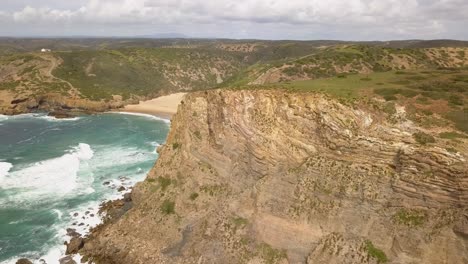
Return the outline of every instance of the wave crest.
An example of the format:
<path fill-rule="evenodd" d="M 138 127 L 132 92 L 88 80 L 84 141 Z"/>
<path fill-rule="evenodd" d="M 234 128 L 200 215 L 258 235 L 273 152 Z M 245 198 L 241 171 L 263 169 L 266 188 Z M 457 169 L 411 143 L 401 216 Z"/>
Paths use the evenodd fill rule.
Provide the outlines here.
<path fill-rule="evenodd" d="M 25 195 L 30 201 L 32 196 L 38 196 L 54 194 L 60 195 L 66 194 L 72 191 L 77 186 L 77 176 L 80 166 L 80 162 L 91 159 L 94 153 L 90 146 L 81 142 L 78 146 L 74 147 L 67 153 L 60 157 L 37 162 L 17 171 L 10 172 L 4 177 L 0 181 L 2 188 L 7 189 L 24 189 L 17 195 Z M 3 165 L 4 171 L 8 165 Z"/>

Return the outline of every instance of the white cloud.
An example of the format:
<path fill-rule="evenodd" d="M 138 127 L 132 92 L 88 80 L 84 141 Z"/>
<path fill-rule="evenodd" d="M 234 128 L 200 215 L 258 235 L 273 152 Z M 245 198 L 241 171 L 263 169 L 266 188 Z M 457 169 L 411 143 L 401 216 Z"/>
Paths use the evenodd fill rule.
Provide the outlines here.
<path fill-rule="evenodd" d="M 71 25 L 69 30 L 78 29 L 86 25 L 93 25 L 100 28 L 110 28 L 116 25 L 124 27 L 138 25 L 142 31 L 151 29 L 150 25 L 156 25 L 157 28 L 170 27 L 184 29 L 189 33 L 202 27 L 209 28 L 222 26 L 235 31 L 234 25 L 247 24 L 251 27 L 287 29 L 293 27 L 306 29 L 313 28 L 323 35 L 331 30 L 337 34 L 334 38 L 341 38 L 353 31 L 358 38 L 375 36 L 379 38 L 386 36 L 390 38 L 445 37 L 460 31 L 468 21 L 468 0 L 462 0 L 298 0 L 240 0 L 234 1 L 210 0 L 82 0 L 80 6 L 63 7 L 57 8 L 56 0 L 44 0 L 39 7 L 36 1 L 30 0 L 30 5 L 26 5 L 22 9 L 11 12 L 6 11 L 0 12 L 0 19 L 7 20 L 18 27 L 28 25 L 46 25 L 57 28 L 63 23 Z M 277 37 L 286 36 L 289 32 L 277 32 Z M 239 34 L 243 34 L 242 29 L 238 29 Z M 468 38 L 467 33 L 460 38 Z M 221 32 L 212 32 L 218 36 Z"/>

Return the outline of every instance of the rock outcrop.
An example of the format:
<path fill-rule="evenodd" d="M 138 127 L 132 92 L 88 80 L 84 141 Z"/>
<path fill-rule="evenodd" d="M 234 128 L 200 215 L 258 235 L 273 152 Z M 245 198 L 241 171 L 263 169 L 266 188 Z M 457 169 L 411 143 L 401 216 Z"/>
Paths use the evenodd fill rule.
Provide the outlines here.
<path fill-rule="evenodd" d="M 323 95 L 269 90 L 241 91 L 213 90 L 188 94 L 173 119 L 167 143 L 159 148 L 160 157 L 145 181 L 136 185 L 132 192 L 133 207 L 121 217 L 99 228 L 89 237 L 80 253 L 96 263 L 389 263 L 468 263 L 467 217 L 468 209 L 467 139 L 460 139 L 459 153 L 448 152 L 441 142 L 425 145 L 418 144 L 411 135 L 422 129 L 403 118 L 389 121 L 386 114 L 366 104 L 345 105 Z"/>
<path fill-rule="evenodd" d="M 0 102 L 0 114 L 5 114 L 10 115 L 34 112 L 35 111 L 46 111 L 59 118 L 65 118 L 78 113 L 85 113 L 102 112 L 123 107 L 126 104 L 133 102 L 133 100 L 121 101 L 123 100 L 96 101 L 80 98 L 74 98 L 54 93 L 34 96 L 33 95 L 19 98 L 6 102 L 4 101 Z"/>

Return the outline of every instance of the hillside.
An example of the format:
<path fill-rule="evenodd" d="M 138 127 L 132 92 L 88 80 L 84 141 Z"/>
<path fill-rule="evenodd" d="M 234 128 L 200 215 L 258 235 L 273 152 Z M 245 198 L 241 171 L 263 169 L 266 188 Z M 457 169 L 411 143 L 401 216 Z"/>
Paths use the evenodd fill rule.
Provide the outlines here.
<path fill-rule="evenodd" d="M 465 42 L 447 41 L 413 41 L 356 43 L 335 41 L 276 41 L 240 40 L 166 39 L 156 40 L 144 39 L 0 39 L 0 112 L 10 114 L 40 110 L 83 111 L 100 111 L 121 106 L 135 101 L 173 92 L 211 89 L 218 87 L 239 87 L 294 82 L 302 80 L 312 80 L 352 74 L 368 74 L 400 70 L 436 70 L 440 68 L 464 68 L 468 63 L 468 52 Z M 43 47 L 52 48 L 52 52 L 41 53 L 36 51 Z M 445 44 L 454 47 L 438 47 Z"/>
<path fill-rule="evenodd" d="M 240 75 L 236 75 L 233 79 L 226 83 L 227 86 L 236 86 L 266 84 L 291 81 L 292 80 L 305 80 L 323 78 L 335 76 L 339 74 L 383 72 L 394 70 L 446 68 L 463 67 L 468 65 L 468 48 L 441 48 L 419 49 L 386 48 L 382 47 L 358 45 L 340 45 L 338 46 L 326 47 L 317 49 L 314 53 L 296 59 L 285 61 L 277 61 L 273 63 L 258 63 L 246 70 Z"/>

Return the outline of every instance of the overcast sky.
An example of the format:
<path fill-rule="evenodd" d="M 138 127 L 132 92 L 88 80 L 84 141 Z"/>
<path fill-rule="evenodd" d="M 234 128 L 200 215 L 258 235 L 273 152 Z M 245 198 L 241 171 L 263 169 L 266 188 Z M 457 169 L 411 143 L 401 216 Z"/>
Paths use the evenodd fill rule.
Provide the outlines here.
<path fill-rule="evenodd" d="M 75 36 L 79 35 L 98 36 L 132 36 L 174 32 L 196 37 L 245 38 L 270 39 L 331 39 L 354 40 L 424 39 L 447 38 L 468 40 L 468 0 L 230 0 L 51 0 L 0 0 L 0 36 Z"/>

